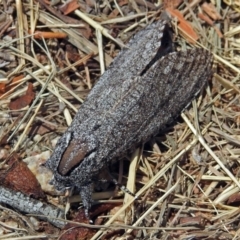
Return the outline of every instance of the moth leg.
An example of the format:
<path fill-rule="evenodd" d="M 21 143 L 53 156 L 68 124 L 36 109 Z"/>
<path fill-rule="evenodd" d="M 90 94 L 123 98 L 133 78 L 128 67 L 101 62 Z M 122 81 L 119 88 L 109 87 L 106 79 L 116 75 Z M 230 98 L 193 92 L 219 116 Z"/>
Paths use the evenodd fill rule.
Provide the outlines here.
<path fill-rule="evenodd" d="M 111 172 L 107 171 L 108 174 L 110 179 L 95 179 L 95 182 L 102 183 L 113 183 L 123 191 L 123 192 L 128 194 L 132 196 L 136 199 L 137 199 L 137 196 L 133 193 L 127 188 L 123 185 L 119 183 L 118 182 L 110 173 Z"/>
<path fill-rule="evenodd" d="M 90 183 L 84 186 L 82 186 L 78 189 L 80 190 L 80 194 L 82 201 L 83 206 L 85 211 L 85 214 L 86 218 L 90 219 L 89 216 L 89 211 L 91 207 L 93 202 L 92 197 L 92 183 Z"/>
<path fill-rule="evenodd" d="M 133 193 L 127 188 L 123 185 L 119 183 L 118 182 L 115 178 L 116 177 L 113 177 L 109 169 L 110 168 L 107 168 L 107 172 L 109 176 L 110 180 L 110 182 L 114 183 L 116 186 L 120 188 L 123 192 L 128 194 L 132 196 L 136 199 L 137 199 L 137 196 Z"/>
<path fill-rule="evenodd" d="M 123 192 L 128 194 L 132 196 L 136 199 L 139 198 L 127 188 L 123 185 L 119 183 L 118 182 L 115 178 L 112 178 L 112 182 L 122 190 Z"/>
<path fill-rule="evenodd" d="M 118 183 L 118 182 L 112 175 L 109 169 L 109 168 L 104 169 L 106 170 L 105 173 L 108 174 L 108 179 L 105 179 L 105 177 L 101 179 L 100 180 L 98 175 L 98 179 L 95 180 L 95 182 L 100 182 L 104 183 L 109 182 L 113 183 L 120 188 L 123 192 L 128 194 L 132 196 L 133 196 L 136 200 L 137 196 L 124 186 L 122 184 Z"/>

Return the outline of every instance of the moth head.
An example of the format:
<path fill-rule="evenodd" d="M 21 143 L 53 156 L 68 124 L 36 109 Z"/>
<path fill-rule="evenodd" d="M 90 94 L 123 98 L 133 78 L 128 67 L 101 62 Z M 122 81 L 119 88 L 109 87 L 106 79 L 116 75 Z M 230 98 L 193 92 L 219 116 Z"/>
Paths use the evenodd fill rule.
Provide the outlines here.
<path fill-rule="evenodd" d="M 90 155 L 96 148 L 97 144 L 94 136 L 88 136 L 85 134 L 70 131 L 66 131 L 63 135 L 58 141 L 56 145 L 55 149 L 52 155 L 48 160 L 45 166 L 49 168 L 53 171 L 54 175 L 56 175 L 56 172 L 62 176 L 68 176 L 75 168 L 79 167 L 86 157 Z"/>
<path fill-rule="evenodd" d="M 90 150 L 88 142 L 84 139 L 71 139 L 68 143 L 68 145 L 64 152 L 63 153 L 60 161 L 58 167 L 58 171 L 60 174 L 65 176 L 66 175 L 80 165 L 80 164 L 88 153 L 89 153 L 89 149 Z"/>

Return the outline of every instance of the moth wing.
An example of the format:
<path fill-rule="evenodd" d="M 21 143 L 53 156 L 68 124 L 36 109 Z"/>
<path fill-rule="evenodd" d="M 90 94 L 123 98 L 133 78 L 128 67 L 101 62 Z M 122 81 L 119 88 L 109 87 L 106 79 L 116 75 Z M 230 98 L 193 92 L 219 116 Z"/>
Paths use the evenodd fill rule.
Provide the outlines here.
<path fill-rule="evenodd" d="M 76 115 L 73 121 L 73 125 L 79 125 L 83 121 L 90 117 L 92 112 L 96 112 L 99 107 L 105 100 L 118 85 L 124 84 L 124 80 L 132 79 L 140 75 L 143 70 L 147 68 L 150 62 L 155 58 L 159 58 L 164 55 L 172 51 L 172 36 L 167 23 L 165 20 L 163 20 L 152 23 L 145 28 L 134 35 L 130 40 L 126 48 L 122 49 L 120 53 L 116 56 L 113 62 L 99 79 L 89 94 L 85 102 L 81 107 L 82 108 Z M 139 56 L 139 49 L 141 49 L 141 56 Z M 141 62 L 138 58 L 141 57 Z"/>
<path fill-rule="evenodd" d="M 110 154 L 109 159 L 117 156 L 129 149 L 134 147 L 141 142 L 148 140 L 151 136 L 155 135 L 168 124 L 174 120 L 189 103 L 204 85 L 211 74 L 212 59 L 212 55 L 204 49 L 194 49 L 186 51 L 170 53 L 152 65 L 144 75 L 136 77 L 128 81 L 129 86 L 123 87 L 123 84 L 119 84 L 110 94 L 109 99 L 111 99 L 113 94 L 118 95 L 118 101 L 113 101 L 114 104 L 105 116 L 104 123 L 101 130 L 102 135 L 101 140 L 109 151 L 104 154 Z M 121 97 L 118 93 L 124 92 Z"/>
<path fill-rule="evenodd" d="M 95 102 L 102 96 L 105 96 L 110 88 L 120 84 L 122 80 L 129 79 L 134 77 L 140 75 L 141 71 L 146 68 L 146 67 L 156 55 L 161 54 L 166 54 L 172 51 L 172 38 L 167 22 L 164 20 L 152 23 L 145 28 L 134 35 L 130 40 L 126 48 L 122 49 L 120 53 L 117 55 L 112 63 L 100 78 L 88 96 L 87 102 L 88 100 Z M 139 49 L 141 49 L 141 56 L 139 56 Z M 138 58 L 141 57 L 141 62 Z"/>

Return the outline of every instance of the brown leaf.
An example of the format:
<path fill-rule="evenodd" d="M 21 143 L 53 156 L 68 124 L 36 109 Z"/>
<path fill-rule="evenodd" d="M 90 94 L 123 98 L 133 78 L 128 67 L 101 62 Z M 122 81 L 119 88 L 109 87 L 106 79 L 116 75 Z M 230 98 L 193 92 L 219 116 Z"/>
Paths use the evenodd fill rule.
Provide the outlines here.
<path fill-rule="evenodd" d="M 47 4 L 46 1 L 42 0 L 38 0 L 40 4 L 44 8 L 45 8 L 51 13 L 62 20 L 64 22 L 67 24 L 78 24 L 83 26 L 75 29 L 77 31 L 81 34 L 88 39 L 89 39 L 92 34 L 92 31 L 88 24 L 85 23 L 85 22 L 77 20 L 71 17 L 64 15 L 59 11 L 58 11 L 54 8 L 49 5 L 51 4 Z"/>
<path fill-rule="evenodd" d="M 71 45 L 70 44 L 66 44 L 66 54 L 69 60 L 73 62 L 78 62 L 76 61 L 80 60 L 80 56 L 78 52 L 76 51 L 78 50 Z"/>
<path fill-rule="evenodd" d="M 29 133 L 30 136 L 38 134 L 41 135 L 47 134 L 46 133 L 54 131 L 56 128 L 57 127 L 52 124 L 48 124 L 43 122 L 43 123 L 36 122 L 32 127 Z"/>
<path fill-rule="evenodd" d="M 211 26 L 215 25 L 214 24 L 214 22 L 206 15 L 202 13 L 198 13 L 198 17 L 209 24 Z"/>
<path fill-rule="evenodd" d="M 214 20 L 221 20 L 222 18 L 220 14 L 218 12 L 214 5 L 211 3 L 204 2 L 201 6 L 202 9 Z"/>
<path fill-rule="evenodd" d="M 177 18 L 179 22 L 178 26 L 182 33 L 185 37 L 190 43 L 195 43 L 199 38 L 198 34 L 196 33 L 190 23 L 184 19 L 184 17 L 181 12 L 175 9 L 167 8 L 166 10 L 172 17 L 176 17 Z"/>
<path fill-rule="evenodd" d="M 236 193 L 232 195 L 231 195 L 228 200 L 227 203 L 228 204 L 239 202 L 238 203 L 240 202 L 240 193 Z"/>
<path fill-rule="evenodd" d="M 80 227 L 73 223 L 70 223 L 65 226 L 63 230 L 62 229 L 63 233 L 61 236 L 60 240 L 74 240 L 72 239 L 84 240 L 89 239 L 96 233 L 97 229 L 82 227 Z M 101 204 L 93 206 L 89 213 L 90 215 L 90 219 L 95 218 L 100 214 L 107 211 L 111 210 L 112 208 L 116 206 L 116 204 L 110 203 L 112 204 L 107 203 L 109 204 Z M 85 214 L 84 209 L 81 209 L 72 221 L 89 224 L 89 219 L 86 218 Z M 101 224 L 102 223 L 98 221 L 100 220 L 96 218 L 95 225 L 97 220 L 97 224 Z"/>
<path fill-rule="evenodd" d="M 70 79 L 64 78 L 59 80 L 68 88 L 73 91 L 72 85 L 71 85 L 69 80 Z M 80 95 L 80 97 L 81 97 L 81 96 Z"/>
<path fill-rule="evenodd" d="M 110 19 L 117 17 L 119 14 L 119 10 L 116 8 L 112 10 L 112 11 L 108 16 L 109 20 Z M 121 7 L 128 4 L 128 1 L 126 0 L 122 0 L 118 1 L 118 3 L 119 7 Z"/>
<path fill-rule="evenodd" d="M 1 96 L 12 89 L 24 76 L 25 75 L 20 75 L 15 77 L 10 81 L 10 83 L 8 84 L 4 83 L 0 83 L 0 96 Z"/>
<path fill-rule="evenodd" d="M 110 13 L 108 17 L 110 18 L 108 19 L 116 18 L 119 14 L 119 13 L 118 9 L 112 9 L 114 10 Z"/>
<path fill-rule="evenodd" d="M 12 110 L 18 110 L 23 108 L 27 106 L 31 103 L 35 96 L 35 93 L 33 91 L 33 85 L 34 84 L 30 83 L 28 84 L 28 88 L 25 95 L 21 96 L 14 100 L 10 102 L 9 107 Z"/>
<path fill-rule="evenodd" d="M 64 15 L 67 15 L 80 7 L 80 6 L 77 1 L 78 0 L 70 0 L 72 1 L 68 1 L 61 6 L 60 5 L 59 9 Z"/>
<path fill-rule="evenodd" d="M 6 89 L 6 84 L 4 83 L 0 83 L 0 93 L 1 93 L 5 93 Z M 0 95 L 1 96 L 3 94 Z"/>
<path fill-rule="evenodd" d="M 173 8 L 173 9 L 178 7 L 183 1 L 184 0 L 164 0 L 163 3 L 163 7 L 164 9 L 169 8 Z"/>
<path fill-rule="evenodd" d="M 1 135 L 0 138 L 0 146 L 7 144 L 7 140 L 9 136 L 9 133 L 5 133 Z"/>
<path fill-rule="evenodd" d="M 20 160 L 17 154 L 13 154 L 9 160 L 8 161 L 9 166 L 8 169 L 2 170 L 0 172 L 0 181 L 2 185 L 10 189 L 24 193 L 35 198 L 40 198 L 44 199 L 45 197 L 40 185 L 37 180 L 33 173 L 30 171 L 26 164 Z"/>

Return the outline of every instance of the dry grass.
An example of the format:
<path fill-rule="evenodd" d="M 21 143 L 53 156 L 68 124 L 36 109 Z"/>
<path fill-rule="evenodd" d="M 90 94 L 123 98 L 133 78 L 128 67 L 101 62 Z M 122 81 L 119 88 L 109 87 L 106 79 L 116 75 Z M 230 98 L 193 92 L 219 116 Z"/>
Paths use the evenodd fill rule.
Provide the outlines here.
<path fill-rule="evenodd" d="M 159 135 L 146 146 L 138 149 L 129 157 L 131 163 L 126 171 L 127 160 L 121 161 L 119 165 L 113 164 L 113 169 L 120 169 L 114 173 L 127 188 L 136 193 L 137 200 L 126 194 L 117 196 L 121 205 L 108 212 L 100 226 L 94 226 L 100 231 L 90 232 L 86 239 L 98 239 L 107 233 L 106 239 L 239 239 L 239 190 L 240 130 L 239 83 L 240 66 L 239 47 L 239 26 L 240 15 L 235 5 L 229 6 L 219 1 L 215 1 L 215 8 L 222 18 L 216 20 L 212 26 L 200 19 L 197 13 L 202 11 L 201 4 L 206 1 L 194 1 L 190 4 L 183 3 L 177 8 L 183 13 L 185 20 L 189 21 L 199 37 L 196 45 L 207 49 L 215 55 L 214 75 L 206 88 L 187 110 L 183 113 L 174 126 Z M 2 67 L 6 77 L 0 80 L 5 90 L 0 94 L 1 135 L 7 133 L 7 142 L 1 145 L 2 160 L 14 151 L 24 158 L 52 148 L 51 140 L 62 134 L 86 96 L 100 75 L 110 63 L 130 36 L 150 22 L 158 19 L 161 11 L 149 1 L 131 0 L 132 5 L 122 4 L 124 1 L 105 1 L 106 5 L 98 4 L 90 9 L 96 14 L 89 14 L 81 8 L 71 13 L 71 17 L 76 20 L 83 19 L 82 23 L 66 23 L 50 10 L 43 12 L 44 6 L 31 0 L 17 0 L 9 6 L 0 1 L 2 11 L 12 6 L 16 6 L 16 14 L 7 14 L 15 21 L 2 32 L 2 37 L 6 37 L 14 29 L 17 35 L 9 40 L 0 41 L 1 51 L 8 50 L 9 56 L 13 56 L 17 64 L 13 67 Z M 12 220 L 20 217 L 11 217 L 11 225 L 5 226 L 10 221 L 6 216 L 6 209 L 2 209 L 0 224 L 1 228 L 0 239 L 38 239 L 41 231 L 24 223 L 16 223 Z M 36 95 L 31 104 L 23 109 L 9 110 L 9 103 L 25 93 L 29 82 L 33 83 L 33 88 Z M 43 30 L 67 34 L 67 40 L 58 39 L 58 53 L 53 52 L 48 38 L 35 39 L 32 33 Z M 196 47 L 188 43 L 190 36 L 180 28 L 173 17 L 172 22 L 177 48 Z M 39 120 L 57 126 L 55 130 L 32 137 L 30 130 Z M 90 35 L 82 37 L 83 22 L 89 23 Z M 102 195 L 94 197 L 99 199 L 108 198 L 107 194 L 113 194 L 108 189 Z M 13 78 L 24 73 L 20 81 L 12 83 Z M 109 18 L 110 14 L 114 14 L 117 8 L 119 15 Z M 50 230 L 40 234 L 43 238 L 49 234 Z M 119 236 L 117 229 L 126 229 Z M 75 51 L 67 50 L 66 43 Z M 114 9 L 108 8 L 107 3 L 112 6 L 116 4 Z M 58 232 L 55 228 L 56 235 L 50 237 L 57 239 Z M 28 230 L 23 232 L 22 225 Z M 72 202 L 79 200 L 71 198 Z M 105 204 L 113 201 L 106 200 Z M 70 81 L 72 88 L 68 88 Z M 115 39 L 113 35 L 120 36 Z M 20 219 L 27 217 L 21 215 Z M 75 56 L 77 60 L 73 63 Z"/>

